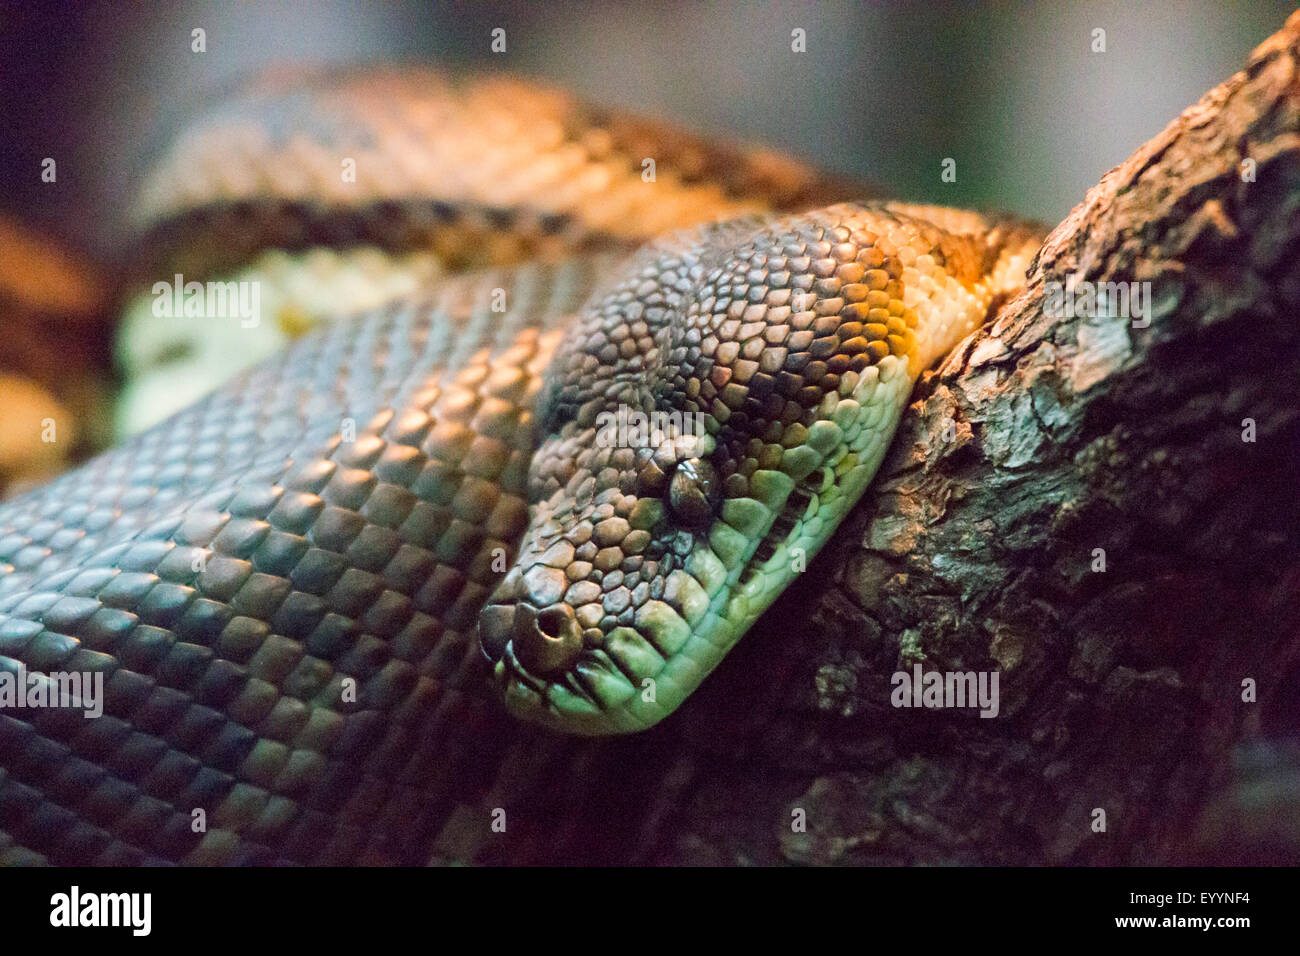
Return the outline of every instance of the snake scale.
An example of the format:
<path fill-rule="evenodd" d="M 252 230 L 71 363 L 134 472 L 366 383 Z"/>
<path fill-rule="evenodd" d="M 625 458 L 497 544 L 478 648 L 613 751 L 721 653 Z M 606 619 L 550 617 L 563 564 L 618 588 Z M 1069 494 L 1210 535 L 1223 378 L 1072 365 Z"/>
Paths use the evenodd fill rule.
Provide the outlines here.
<path fill-rule="evenodd" d="M 138 278 L 271 277 L 304 269 L 335 311 L 374 306 L 316 329 L 201 400 L 47 485 L 0 506 L 0 667 L 11 673 L 103 672 L 103 715 L 94 720 L 71 708 L 0 709 L 0 861 L 67 863 L 422 862 L 446 828 L 488 825 L 458 814 L 488 783 L 466 770 L 465 740 L 488 750 L 512 721 L 544 725 L 540 733 L 600 735 L 639 731 L 667 716 L 692 692 L 823 543 L 872 480 L 916 378 L 1017 289 L 1042 236 L 1031 226 L 953 209 L 851 200 L 853 189 L 768 152 L 720 145 L 511 79 L 455 78 L 421 69 L 267 78 L 224 101 L 173 137 L 141 194 Z M 322 277 L 351 269 L 350 287 Z M 284 299 L 277 322 L 302 311 Z"/>

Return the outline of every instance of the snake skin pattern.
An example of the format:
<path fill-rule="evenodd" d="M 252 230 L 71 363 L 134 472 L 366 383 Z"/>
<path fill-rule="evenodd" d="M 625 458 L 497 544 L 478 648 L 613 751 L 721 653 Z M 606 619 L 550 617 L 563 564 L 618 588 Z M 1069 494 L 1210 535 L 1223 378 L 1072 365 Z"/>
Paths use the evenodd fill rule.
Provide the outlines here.
<path fill-rule="evenodd" d="M 366 252 L 385 261 L 338 310 L 393 293 L 391 279 L 414 254 L 431 257 L 434 279 L 358 316 L 331 321 L 185 410 L 49 484 L 0 507 L 0 668 L 14 674 L 103 673 L 103 716 L 89 720 L 76 708 L 0 708 L 0 863 L 391 863 L 455 856 L 456 831 L 488 825 L 465 815 L 492 783 L 483 773 L 523 719 L 535 743 L 561 732 L 595 735 L 640 730 L 674 710 L 832 533 L 878 468 L 915 378 L 1017 288 L 1040 237 L 1029 227 L 939 208 L 852 201 L 802 166 L 760 152 L 718 147 L 674 130 L 589 109 L 561 94 L 508 80 L 459 80 L 408 70 L 349 77 L 272 78 L 216 108 L 175 139 L 141 198 L 145 278 L 230 274 L 270 255 Z M 601 416 L 677 412 L 652 438 L 603 441 Z M 355 160 L 355 182 L 340 181 L 340 157 Z"/>

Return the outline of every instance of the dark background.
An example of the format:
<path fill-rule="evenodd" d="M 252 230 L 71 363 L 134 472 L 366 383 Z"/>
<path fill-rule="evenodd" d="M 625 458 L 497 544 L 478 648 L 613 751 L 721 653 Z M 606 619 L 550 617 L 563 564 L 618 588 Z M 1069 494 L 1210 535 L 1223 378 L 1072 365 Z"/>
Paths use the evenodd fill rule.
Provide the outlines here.
<path fill-rule="evenodd" d="M 0 210 L 103 256 L 121 241 L 121 216 L 159 129 L 183 117 L 199 98 L 271 63 L 403 60 L 466 65 L 544 77 L 602 102 L 665 117 L 710 135 L 760 141 L 837 171 L 870 179 L 898 197 L 1005 209 L 1056 223 L 1111 168 L 1202 94 L 1240 67 L 1250 49 L 1279 27 L 1295 4 L 1280 0 L 1005 4 L 593 3 L 583 2 L 454 4 L 329 2 L 5 3 L 0 8 L 0 67 L 5 104 L 0 112 Z M 47 155 L 58 160 L 58 184 L 40 183 L 40 162 Z M 490 32 L 499 25 L 507 31 L 507 53 L 490 53 Z M 190 52 L 190 30 L 206 29 L 207 53 Z M 943 158 L 957 159 L 957 183 L 940 182 Z M 807 31 L 807 53 L 791 52 L 791 30 Z M 1091 53 L 1093 29 L 1105 28 L 1107 53 Z"/>

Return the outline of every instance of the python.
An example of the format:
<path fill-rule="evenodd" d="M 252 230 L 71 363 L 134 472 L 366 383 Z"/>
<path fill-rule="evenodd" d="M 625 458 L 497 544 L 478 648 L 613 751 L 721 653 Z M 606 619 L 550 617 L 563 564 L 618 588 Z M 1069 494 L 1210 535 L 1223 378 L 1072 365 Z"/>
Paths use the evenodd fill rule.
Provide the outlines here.
<path fill-rule="evenodd" d="M 584 105 L 561 93 L 507 79 L 385 69 L 371 73 L 276 75 L 195 118 L 163 151 L 138 200 L 140 285 L 118 348 L 130 378 L 122 402 L 162 421 L 50 483 L 0 506 L 0 656 L 37 672 L 88 670 L 104 673 L 104 716 L 72 725 L 47 712 L 0 711 L 0 838 L 56 863 L 411 860 L 483 780 L 468 756 L 549 745 L 555 734 L 597 736 L 645 731 L 678 709 L 829 537 L 872 482 L 917 378 L 1019 289 L 1042 232 L 1016 220 L 897 202 L 850 201 L 862 191 L 765 151 L 724 145 Z M 280 318 L 255 327 L 154 315 L 146 303 L 153 280 L 255 281 Z M 598 423 L 621 408 L 665 423 L 657 439 L 634 448 L 597 442 Z M 355 182 L 339 182 L 339 156 L 355 158 Z M 196 808 L 214 823 L 205 833 L 190 827 Z M 657 157 L 653 182 L 639 175 L 644 156 Z M 219 383 L 243 359 L 258 363 Z"/>

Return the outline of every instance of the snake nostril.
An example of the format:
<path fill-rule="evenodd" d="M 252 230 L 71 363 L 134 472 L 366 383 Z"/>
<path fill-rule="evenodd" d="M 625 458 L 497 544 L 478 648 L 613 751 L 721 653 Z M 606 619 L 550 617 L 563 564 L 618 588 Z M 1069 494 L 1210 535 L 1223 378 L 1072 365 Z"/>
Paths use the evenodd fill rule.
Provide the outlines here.
<path fill-rule="evenodd" d="M 540 612 L 537 617 L 537 627 L 543 634 L 552 639 L 563 639 L 566 635 L 569 624 L 573 619 L 573 615 L 558 607 L 548 607 Z"/>
<path fill-rule="evenodd" d="M 512 644 L 516 658 L 529 671 L 543 675 L 554 675 L 567 670 L 579 657 L 583 646 L 580 628 L 573 611 L 566 605 L 553 605 L 539 611 L 527 603 L 520 602 L 515 605 Z"/>

